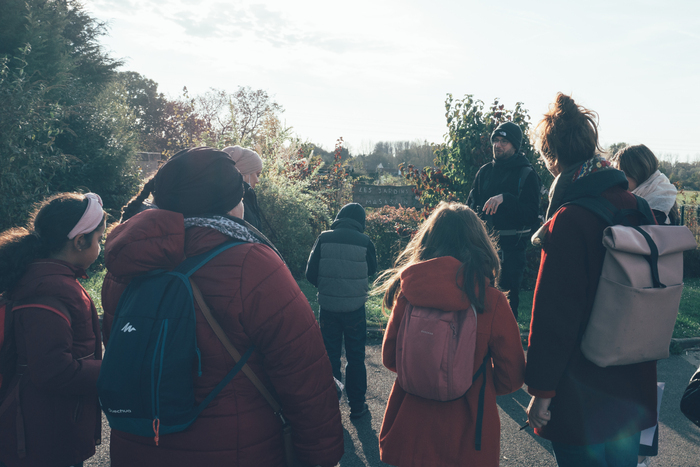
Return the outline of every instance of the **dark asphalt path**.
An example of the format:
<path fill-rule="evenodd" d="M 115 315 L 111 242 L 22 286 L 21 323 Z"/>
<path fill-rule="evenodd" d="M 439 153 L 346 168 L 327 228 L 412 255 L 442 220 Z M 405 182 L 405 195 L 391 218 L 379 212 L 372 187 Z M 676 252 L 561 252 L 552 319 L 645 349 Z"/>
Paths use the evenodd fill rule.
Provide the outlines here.
<path fill-rule="evenodd" d="M 666 383 L 661 412 L 659 456 L 654 459 L 651 467 L 700 467 L 700 429 L 688 421 L 680 412 L 678 406 L 681 395 L 691 376 L 700 364 L 700 350 L 690 350 L 679 356 L 674 356 L 658 363 L 658 379 Z M 378 439 L 384 410 L 394 379 L 393 374 L 381 365 L 381 341 L 369 341 L 366 350 L 368 381 L 367 401 L 371 412 L 360 420 L 351 420 L 346 400 L 341 403 L 345 436 L 345 453 L 338 466 L 343 467 L 386 466 L 379 460 Z M 531 429 L 519 430 L 526 420 L 525 409 L 531 397 L 522 389 L 513 394 L 499 397 L 498 401 L 502 427 L 501 434 L 501 467 L 556 467 L 549 442 L 534 435 Z M 108 427 L 105 422 L 105 444 L 99 447 L 96 455 L 85 463 L 86 467 L 109 466 L 108 443 Z"/>

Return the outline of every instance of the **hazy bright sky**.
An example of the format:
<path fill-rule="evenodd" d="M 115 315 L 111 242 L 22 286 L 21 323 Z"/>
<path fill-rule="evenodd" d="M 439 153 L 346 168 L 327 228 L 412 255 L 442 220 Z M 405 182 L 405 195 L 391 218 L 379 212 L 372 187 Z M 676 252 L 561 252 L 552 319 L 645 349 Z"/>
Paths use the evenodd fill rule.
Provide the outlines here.
<path fill-rule="evenodd" d="M 286 109 L 281 118 L 302 138 L 331 149 L 341 135 L 353 153 L 371 150 L 372 142 L 416 139 L 442 143 L 446 130 L 444 100 L 448 92 L 459 98 L 468 93 L 490 105 L 496 96 L 510 109 L 520 100 L 536 124 L 558 91 L 572 95 L 576 101 L 599 113 L 602 145 L 621 142 L 646 144 L 659 155 L 677 154 L 680 161 L 700 159 L 700 0 L 479 1 L 475 0 L 358 0 L 347 1 L 283 0 L 258 1 L 180 0 L 84 0 L 87 11 L 109 25 L 109 34 L 102 42 L 113 57 L 125 60 L 124 70 L 135 71 L 159 83 L 159 91 L 176 98 L 186 85 L 192 96 L 213 87 L 233 92 L 241 85 L 266 90 Z"/>

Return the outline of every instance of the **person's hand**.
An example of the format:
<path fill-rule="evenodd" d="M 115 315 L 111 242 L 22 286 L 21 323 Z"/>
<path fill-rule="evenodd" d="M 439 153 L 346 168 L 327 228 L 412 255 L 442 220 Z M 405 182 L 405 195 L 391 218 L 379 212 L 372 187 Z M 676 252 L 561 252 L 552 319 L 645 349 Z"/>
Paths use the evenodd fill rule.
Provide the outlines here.
<path fill-rule="evenodd" d="M 534 428 L 541 428 L 545 426 L 551 418 L 551 411 L 550 413 L 549 408 L 552 398 L 541 398 L 533 396 L 527 409 L 528 421 L 529 425 Z"/>
<path fill-rule="evenodd" d="M 488 215 L 492 215 L 495 214 L 498 208 L 503 201 L 503 194 L 499 194 L 488 199 L 484 205 L 482 210 Z"/>

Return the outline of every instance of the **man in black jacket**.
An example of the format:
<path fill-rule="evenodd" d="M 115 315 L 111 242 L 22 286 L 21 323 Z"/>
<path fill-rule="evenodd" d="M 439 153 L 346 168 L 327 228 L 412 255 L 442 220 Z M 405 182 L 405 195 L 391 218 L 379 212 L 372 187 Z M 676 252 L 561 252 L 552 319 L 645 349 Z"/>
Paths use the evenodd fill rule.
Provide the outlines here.
<path fill-rule="evenodd" d="M 339 383 L 342 379 L 340 366 L 341 348 L 344 336 L 347 362 L 346 373 L 346 392 L 351 411 L 350 418 L 358 418 L 366 414 L 368 410 L 365 400 L 367 385 L 365 361 L 366 326 L 365 304 L 369 287 L 368 278 L 376 272 L 377 264 L 375 247 L 369 237 L 363 233 L 365 228 L 365 210 L 360 204 L 351 203 L 344 206 L 338 213 L 329 231 L 322 232 L 316 240 L 307 262 L 306 277 L 314 285 L 318 287 L 318 301 L 320 309 L 320 326 L 334 376 Z"/>
<path fill-rule="evenodd" d="M 518 318 L 519 290 L 526 264 L 525 250 L 532 233 L 532 227 L 538 220 L 541 182 L 534 169 L 526 157 L 518 152 L 522 141 L 522 130 L 512 122 L 506 122 L 499 125 L 491 136 L 494 159 L 480 168 L 475 178 L 467 203 L 486 223 L 489 228 L 498 238 L 499 253 L 501 260 L 501 271 L 498 284 L 500 289 L 506 292 L 511 308 L 516 318 Z"/>

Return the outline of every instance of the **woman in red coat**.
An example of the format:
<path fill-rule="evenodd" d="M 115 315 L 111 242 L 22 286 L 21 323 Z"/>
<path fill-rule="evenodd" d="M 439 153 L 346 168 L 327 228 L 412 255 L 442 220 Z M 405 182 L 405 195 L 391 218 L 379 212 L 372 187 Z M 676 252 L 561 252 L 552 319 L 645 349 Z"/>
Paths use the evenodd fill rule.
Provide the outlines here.
<path fill-rule="evenodd" d="M 529 422 L 537 434 L 551 441 L 560 467 L 594 466 L 617 467 L 636 467 L 640 431 L 656 424 L 656 363 L 652 362 L 601 368 L 585 358 L 581 351 L 581 340 L 591 314 L 605 254 L 602 238 L 606 224 L 590 211 L 580 206 L 564 204 L 582 197 L 602 197 L 619 209 L 636 209 L 636 198 L 627 191 L 628 182 L 624 174 L 599 155 L 597 117 L 594 113 L 576 104 L 571 98 L 560 93 L 539 126 L 537 146 L 548 168 L 556 178 L 550 190 L 550 205 L 547 213 L 548 223 L 535 235 L 543 247 L 533 306 L 525 381 L 533 398 L 528 409 Z"/>
<path fill-rule="evenodd" d="M 396 372 L 398 332 L 407 304 L 449 311 L 469 310 L 473 304 L 477 312 L 477 332 L 474 366 L 475 371 L 480 367 L 489 351 L 491 356 L 486 365 L 484 406 L 480 450 L 476 450 L 477 412 L 483 376 L 476 380 L 463 397 L 445 402 L 426 399 L 406 392 L 396 381 L 390 394 L 380 434 L 380 452 L 383 463 L 400 466 L 497 466 L 499 462 L 500 442 L 500 422 L 495 396 L 513 392 L 521 388 L 524 375 L 524 355 L 517 324 L 505 296 L 491 285 L 499 268 L 497 254 L 482 222 L 467 206 L 454 203 L 441 203 L 421 227 L 397 261 L 397 266 L 386 274 L 381 290 L 385 290 L 384 306 L 392 309 L 384 339 L 382 353 L 384 366 Z"/>
<path fill-rule="evenodd" d="M 140 212 L 115 228 L 109 235 L 105 249 L 108 274 L 103 287 L 104 335 L 108 339 L 119 299 L 131 277 L 157 269 L 173 269 L 185 258 L 206 252 L 234 238 L 246 242 L 221 253 L 192 275 L 215 317 L 234 346 L 242 352 L 254 345 L 255 349 L 247 363 L 269 390 L 277 396 L 292 427 L 295 453 L 302 465 L 334 466 L 343 455 L 343 432 L 335 385 L 319 327 L 308 303 L 285 264 L 272 247 L 245 226 L 243 220 L 243 180 L 229 154 L 209 148 L 196 148 L 179 152 L 167 162 L 133 202 L 139 205 L 152 191 L 156 207 Z M 143 437 L 112 429 L 110 450 L 112 467 L 261 466 L 278 467 L 284 465 L 282 425 L 270 406 L 250 380 L 240 371 L 190 426 L 181 432 L 160 435 L 158 447 L 152 437 Z M 204 399 L 234 366 L 234 362 L 196 306 L 196 335 L 201 353 L 202 376 L 194 378 L 197 403 Z M 138 208 L 125 211 L 139 212 Z"/>

